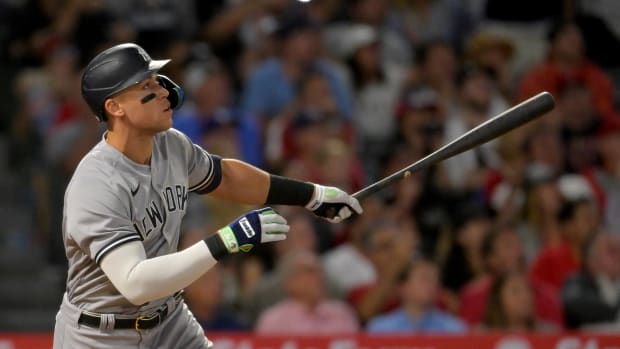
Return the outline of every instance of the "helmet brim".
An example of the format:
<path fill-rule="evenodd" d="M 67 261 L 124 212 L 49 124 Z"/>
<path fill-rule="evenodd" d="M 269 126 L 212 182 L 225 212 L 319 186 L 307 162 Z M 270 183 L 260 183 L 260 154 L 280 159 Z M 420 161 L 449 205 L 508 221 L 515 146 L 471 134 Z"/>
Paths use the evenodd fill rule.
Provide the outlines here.
<path fill-rule="evenodd" d="M 149 63 L 149 70 L 151 70 L 155 72 L 162 68 L 164 66 L 172 60 L 169 59 L 166 59 L 162 60 L 151 60 Z"/>

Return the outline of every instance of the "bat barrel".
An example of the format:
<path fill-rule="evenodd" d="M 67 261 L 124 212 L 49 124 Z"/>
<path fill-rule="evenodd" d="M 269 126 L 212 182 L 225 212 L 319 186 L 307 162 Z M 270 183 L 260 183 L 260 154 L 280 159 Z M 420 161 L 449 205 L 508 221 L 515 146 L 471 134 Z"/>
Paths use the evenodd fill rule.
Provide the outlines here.
<path fill-rule="evenodd" d="M 501 113 L 472 129 L 439 149 L 416 162 L 372 184 L 353 194 L 353 196 L 360 200 L 380 190 L 398 180 L 402 179 L 407 173 L 419 170 L 423 168 L 429 167 L 443 160 L 464 152 L 510 131 L 548 112 L 554 108 L 555 102 L 553 96 L 548 92 L 542 92 L 537 95 L 530 98 Z"/>

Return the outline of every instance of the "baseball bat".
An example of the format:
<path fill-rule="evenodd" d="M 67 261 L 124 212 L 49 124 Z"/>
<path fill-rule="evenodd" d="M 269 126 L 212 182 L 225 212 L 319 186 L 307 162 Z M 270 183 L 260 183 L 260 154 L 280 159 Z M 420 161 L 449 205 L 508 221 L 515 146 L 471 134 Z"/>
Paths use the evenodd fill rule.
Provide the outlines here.
<path fill-rule="evenodd" d="M 472 129 L 425 157 L 364 188 L 353 194 L 354 197 L 360 200 L 384 188 L 400 179 L 408 177 L 412 172 L 427 168 L 441 161 L 464 152 L 506 133 L 548 112 L 553 109 L 555 104 L 553 96 L 548 92 L 542 92 L 537 95 L 530 98 L 497 115 Z"/>

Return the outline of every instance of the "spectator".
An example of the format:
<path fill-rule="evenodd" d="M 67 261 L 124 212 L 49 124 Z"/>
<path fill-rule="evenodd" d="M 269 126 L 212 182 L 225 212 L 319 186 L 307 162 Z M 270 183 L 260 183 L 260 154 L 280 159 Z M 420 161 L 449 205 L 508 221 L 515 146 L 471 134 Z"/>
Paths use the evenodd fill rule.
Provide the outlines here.
<path fill-rule="evenodd" d="M 442 284 L 449 292 L 455 296 L 465 284 L 479 277 L 483 272 L 484 268 L 482 250 L 482 244 L 492 224 L 492 219 L 490 210 L 486 206 L 470 201 L 464 200 L 461 204 L 455 208 L 453 228 L 454 241 L 451 246 L 443 266 L 442 277 Z M 459 308 L 456 305 L 455 310 Z"/>
<path fill-rule="evenodd" d="M 240 319 L 236 315 L 235 310 L 230 308 L 225 302 L 223 295 L 224 285 L 225 271 L 222 266 L 218 264 L 212 268 L 191 284 L 185 288 L 185 293 L 184 297 L 191 311 L 203 328 L 207 331 L 238 331 L 247 330 L 248 326 Z M 186 248 L 205 237 L 197 232 L 186 232 L 182 237 L 180 243 L 180 249 Z"/>
<path fill-rule="evenodd" d="M 436 303 L 440 285 L 439 267 L 432 261 L 422 258 L 413 260 L 403 272 L 400 282 L 400 289 L 401 307 L 387 314 L 371 318 L 367 326 L 367 331 L 371 333 L 461 333 L 465 332 L 466 327 L 461 320 L 437 308 Z"/>
<path fill-rule="evenodd" d="M 620 239 L 617 235 L 604 231 L 595 235 L 585 252 L 584 265 L 582 270 L 568 278 L 562 288 L 562 299 L 565 309 L 565 318 L 568 327 L 572 329 L 587 329 L 610 330 L 616 332 L 620 330 Z"/>
<path fill-rule="evenodd" d="M 340 115 L 344 117 L 351 117 L 351 98 L 350 93 L 332 65 L 320 57 L 319 29 L 316 23 L 304 16 L 296 16 L 292 17 L 284 17 L 279 24 L 275 34 L 280 39 L 280 48 L 279 53 L 276 57 L 268 59 L 256 66 L 245 83 L 244 90 L 242 94 L 242 104 L 245 109 L 256 114 L 265 122 L 273 118 L 284 110 L 294 100 L 297 93 L 296 88 L 297 84 L 307 71 L 314 70 L 324 75 L 327 79 L 331 90 L 335 98 L 337 109 Z"/>
<path fill-rule="evenodd" d="M 593 98 L 590 91 L 583 81 L 575 80 L 577 81 L 566 81 L 560 88 L 556 96 L 557 104 L 557 112 L 561 114 L 561 128 L 563 143 L 563 147 L 565 150 L 565 172 L 579 173 L 596 165 L 597 157 L 596 137 L 601 119 L 594 109 Z"/>
<path fill-rule="evenodd" d="M 281 267 L 283 282 L 282 286 L 287 294 L 285 299 L 262 312 L 256 324 L 255 331 L 259 334 L 304 334 L 309 335 L 354 333 L 360 328 L 353 312 L 344 302 L 326 299 L 326 293 L 321 265 L 317 255 L 308 251 L 292 251 L 282 258 Z"/>
<path fill-rule="evenodd" d="M 525 274 L 518 272 L 508 273 L 496 279 L 491 286 L 491 290 L 484 319 L 483 328 L 490 330 L 519 331 L 554 331 L 556 327 L 538 319 L 535 313 L 532 288 L 527 279 Z"/>
<path fill-rule="evenodd" d="M 594 109 L 598 115 L 605 119 L 620 118 L 615 106 L 613 85 L 609 77 L 601 68 L 589 61 L 585 54 L 585 48 L 582 33 L 578 26 L 572 22 L 559 22 L 552 27 L 548 35 L 550 45 L 546 60 L 540 64 L 531 68 L 524 76 L 519 89 L 518 100 L 524 100 L 542 91 L 547 91 L 554 95 L 558 94 L 563 83 L 568 80 L 580 79 L 584 83 L 593 99 Z"/>
<path fill-rule="evenodd" d="M 522 218 L 517 227 L 520 236 L 520 240 L 523 245 L 525 258 L 529 266 L 543 246 L 554 246 L 561 242 L 561 229 L 558 215 L 564 199 L 559 189 L 556 176 L 550 168 L 541 164 L 531 164 L 526 171 L 525 184 L 525 200 Z"/>
<path fill-rule="evenodd" d="M 489 169 L 485 182 L 484 192 L 489 204 L 497 214 L 497 222 L 515 222 L 521 213 L 525 202 L 525 176 L 527 165 L 527 159 L 526 155 L 523 151 L 523 135 L 517 132 L 513 132 L 498 138 L 497 143 L 497 153 L 500 160 L 496 168 Z"/>
<path fill-rule="evenodd" d="M 265 263 L 267 271 L 259 277 L 254 288 L 250 290 L 245 290 L 241 306 L 247 317 L 250 322 L 254 322 L 262 311 L 285 299 L 286 294 L 285 290 L 280 287 L 283 283 L 283 276 L 279 266 L 282 260 L 287 253 L 299 252 L 300 253 L 309 251 L 314 253 L 318 253 L 318 233 L 312 219 L 304 212 L 293 210 L 287 216 L 291 228 L 286 240 L 275 244 L 269 252 L 270 263 Z M 331 284 L 327 283 L 330 294 L 333 288 Z M 276 266 L 270 268 L 270 265 Z"/>
<path fill-rule="evenodd" d="M 415 63 L 408 79 L 408 84 L 415 85 L 422 84 L 431 88 L 437 93 L 439 102 L 439 108 L 445 113 L 450 110 L 454 101 L 457 96 L 457 87 L 455 83 L 459 65 L 455 49 L 445 41 L 435 39 L 422 43 L 415 48 Z"/>
<path fill-rule="evenodd" d="M 561 226 L 561 242 L 557 245 L 548 245 L 543 248 L 538 255 L 531 266 L 530 271 L 532 279 L 534 279 L 546 282 L 555 288 L 558 294 L 567 276 L 574 272 L 578 271 L 582 264 L 582 253 L 587 242 L 598 227 L 599 223 L 599 216 L 594 201 L 586 198 L 572 200 L 567 200 L 559 212 L 559 219 Z"/>
<path fill-rule="evenodd" d="M 435 90 L 424 84 L 413 84 L 406 88 L 396 111 L 396 116 L 398 123 L 398 133 L 396 141 L 384 165 L 384 177 L 418 160 L 436 150 L 443 145 L 445 115 L 440 103 L 439 96 Z M 415 219 L 415 224 L 420 232 L 422 242 L 421 247 L 426 255 L 434 255 L 437 251 L 437 241 L 449 224 L 450 206 L 454 199 L 454 194 L 446 184 L 447 180 L 442 166 L 435 166 L 413 173 L 412 177 L 392 187 L 393 193 L 388 199 L 393 200 L 390 211 Z"/>
<path fill-rule="evenodd" d="M 522 245 L 516 232 L 510 225 L 504 224 L 496 227 L 486 236 L 482 248 L 485 267 L 485 273 L 480 277 L 466 284 L 460 293 L 460 308 L 459 315 L 471 325 L 478 325 L 483 321 L 494 280 L 510 273 L 526 271 L 527 266 L 525 262 Z M 535 280 L 529 280 L 534 304 L 534 312 L 537 317 L 555 325 L 561 327 L 563 323 L 561 305 L 553 288 L 543 282 Z"/>
<path fill-rule="evenodd" d="M 199 25 L 198 37 L 208 43 L 213 52 L 232 74 L 235 81 L 243 81 L 255 63 L 267 57 L 273 53 L 273 41 L 270 37 L 276 25 L 276 16 L 286 11 L 290 4 L 288 0 L 263 0 L 230 2 L 225 0 L 214 0 L 208 1 L 194 0 L 194 4 Z"/>
<path fill-rule="evenodd" d="M 508 102 L 514 100 L 515 78 L 513 63 L 513 58 L 515 54 L 515 48 L 511 39 L 491 31 L 486 31 L 482 30 L 470 37 L 466 43 L 464 55 L 465 59 L 477 65 L 490 70 L 500 93 Z"/>
<path fill-rule="evenodd" d="M 407 87 L 396 109 L 396 117 L 398 129 L 397 141 L 405 146 L 407 150 L 415 160 L 419 159 L 423 157 L 442 146 L 444 141 L 444 131 L 445 115 L 440 103 L 439 96 L 434 89 L 424 84 L 416 84 Z"/>
<path fill-rule="evenodd" d="M 507 109 L 507 103 L 501 96 L 493 81 L 489 70 L 475 65 L 465 64 L 457 74 L 457 92 L 456 105 L 447 116 L 445 125 L 444 142 L 447 143 L 455 139 L 469 130 Z M 457 190 L 474 191 L 480 191 L 483 185 L 487 169 L 498 166 L 497 141 L 490 141 L 473 150 L 448 159 L 442 163 L 449 180 L 449 185 Z"/>
<path fill-rule="evenodd" d="M 316 177 L 319 182 L 335 186 L 342 186 L 346 192 L 355 192 L 361 189 L 365 178 L 358 159 L 351 146 L 341 139 L 336 137 L 330 137 L 324 141 L 318 152 Z"/>
<path fill-rule="evenodd" d="M 460 49 L 464 37 L 470 34 L 471 26 L 470 19 L 462 3 L 460 2 L 448 0 L 416 0 L 412 1 L 397 1 L 392 7 L 391 17 L 394 18 L 394 25 L 398 27 L 406 36 L 409 42 L 415 47 L 428 40 L 440 39 L 450 43 L 454 47 Z"/>
<path fill-rule="evenodd" d="M 259 167 L 263 166 L 263 155 L 261 151 L 261 136 L 258 129 L 259 120 L 252 114 L 235 105 L 235 97 L 231 79 L 228 73 L 216 63 L 209 63 L 212 65 L 198 70 L 191 70 L 187 73 L 204 76 L 188 92 L 192 104 L 181 109 L 174 119 L 174 127 L 187 134 L 194 142 L 227 156 L 235 157 Z"/>
<path fill-rule="evenodd" d="M 360 24 L 372 27 L 376 30 L 380 45 L 379 49 L 382 62 L 386 63 L 399 65 L 405 67 L 412 63 L 412 45 L 408 40 L 403 30 L 393 25 L 390 21 L 390 2 L 387 0 L 352 0 L 350 1 L 342 1 L 344 9 L 344 18 L 326 26 L 324 37 L 325 44 L 329 51 L 338 55 L 342 54 L 342 49 L 348 47 L 349 35 L 349 28 L 351 24 L 355 25 Z"/>
<path fill-rule="evenodd" d="M 606 121 L 601 124 L 598 131 L 597 140 L 598 153 L 600 161 L 600 165 L 584 171 L 585 176 L 591 185 L 592 189 L 596 196 L 597 202 L 602 214 L 603 224 L 613 232 L 620 231 L 620 217 L 617 213 L 620 209 L 620 177 L 618 177 L 618 169 L 620 166 L 620 119 L 611 119 Z"/>
<path fill-rule="evenodd" d="M 354 289 L 363 286 L 374 283 L 377 277 L 375 268 L 373 264 L 366 253 L 364 236 L 370 225 L 382 218 L 385 212 L 385 205 L 381 200 L 371 197 L 363 200 L 364 214 L 351 222 L 348 238 L 342 243 L 325 252 L 323 256 L 323 266 L 325 270 L 327 279 L 331 281 L 337 288 L 339 294 L 345 297 Z"/>
<path fill-rule="evenodd" d="M 415 241 L 414 232 L 406 229 L 393 220 L 381 220 L 369 224 L 362 238 L 365 253 L 374 266 L 377 279 L 372 283 L 352 289 L 348 296 L 348 301 L 355 309 L 362 324 L 364 324 L 373 317 L 396 309 L 400 303 L 398 292 L 398 278 L 413 256 L 415 248 Z"/>
<path fill-rule="evenodd" d="M 481 7 L 479 11 L 481 18 L 477 19 L 479 29 L 505 36 L 511 39 L 515 46 L 514 66 L 516 75 L 520 76 L 524 70 L 543 59 L 545 48 L 545 34 L 554 18 L 570 18 L 572 14 L 572 4 L 575 0 L 548 0 L 542 3 L 535 0 L 486 0 L 484 1 L 467 1 L 471 5 Z"/>
<path fill-rule="evenodd" d="M 556 123 L 554 112 L 547 115 L 550 118 L 542 118 L 528 126 L 524 126 L 525 140 L 525 149 L 528 159 L 528 167 L 544 167 L 551 173 L 555 175 L 560 175 L 565 169 L 565 161 L 566 157 L 562 142 L 561 127 L 560 121 Z"/>
<path fill-rule="evenodd" d="M 393 116 L 404 75 L 404 70 L 399 66 L 381 59 L 379 42 L 376 30 L 372 26 L 358 24 L 351 26 L 346 42 L 347 48 L 343 58 L 351 75 L 354 94 L 354 115 L 353 122 L 356 128 L 356 135 L 360 144 L 360 154 L 365 154 L 362 158 L 370 181 L 379 179 L 379 165 L 377 161 L 383 159 L 388 153 L 396 128 L 396 121 Z"/>
<path fill-rule="evenodd" d="M 298 94 L 293 104 L 285 111 L 269 122 L 266 144 L 267 159 L 272 167 L 279 168 L 287 161 L 298 160 L 309 166 L 308 171 L 312 171 L 317 165 L 318 154 L 324 143 L 323 138 L 337 137 L 348 144 L 353 144 L 353 130 L 349 121 L 345 119 L 339 111 L 336 100 L 328 80 L 322 73 L 310 70 L 301 77 L 298 84 Z"/>

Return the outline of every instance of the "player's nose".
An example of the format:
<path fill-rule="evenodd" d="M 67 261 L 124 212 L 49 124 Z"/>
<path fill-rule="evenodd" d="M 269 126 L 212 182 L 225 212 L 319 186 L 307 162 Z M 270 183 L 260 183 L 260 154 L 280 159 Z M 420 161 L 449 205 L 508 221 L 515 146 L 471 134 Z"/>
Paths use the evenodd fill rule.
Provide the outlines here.
<path fill-rule="evenodd" d="M 169 92 L 157 79 L 155 75 L 153 77 L 156 87 L 157 85 L 157 89 L 156 93 L 161 97 L 159 98 L 167 98 L 169 94 Z"/>

